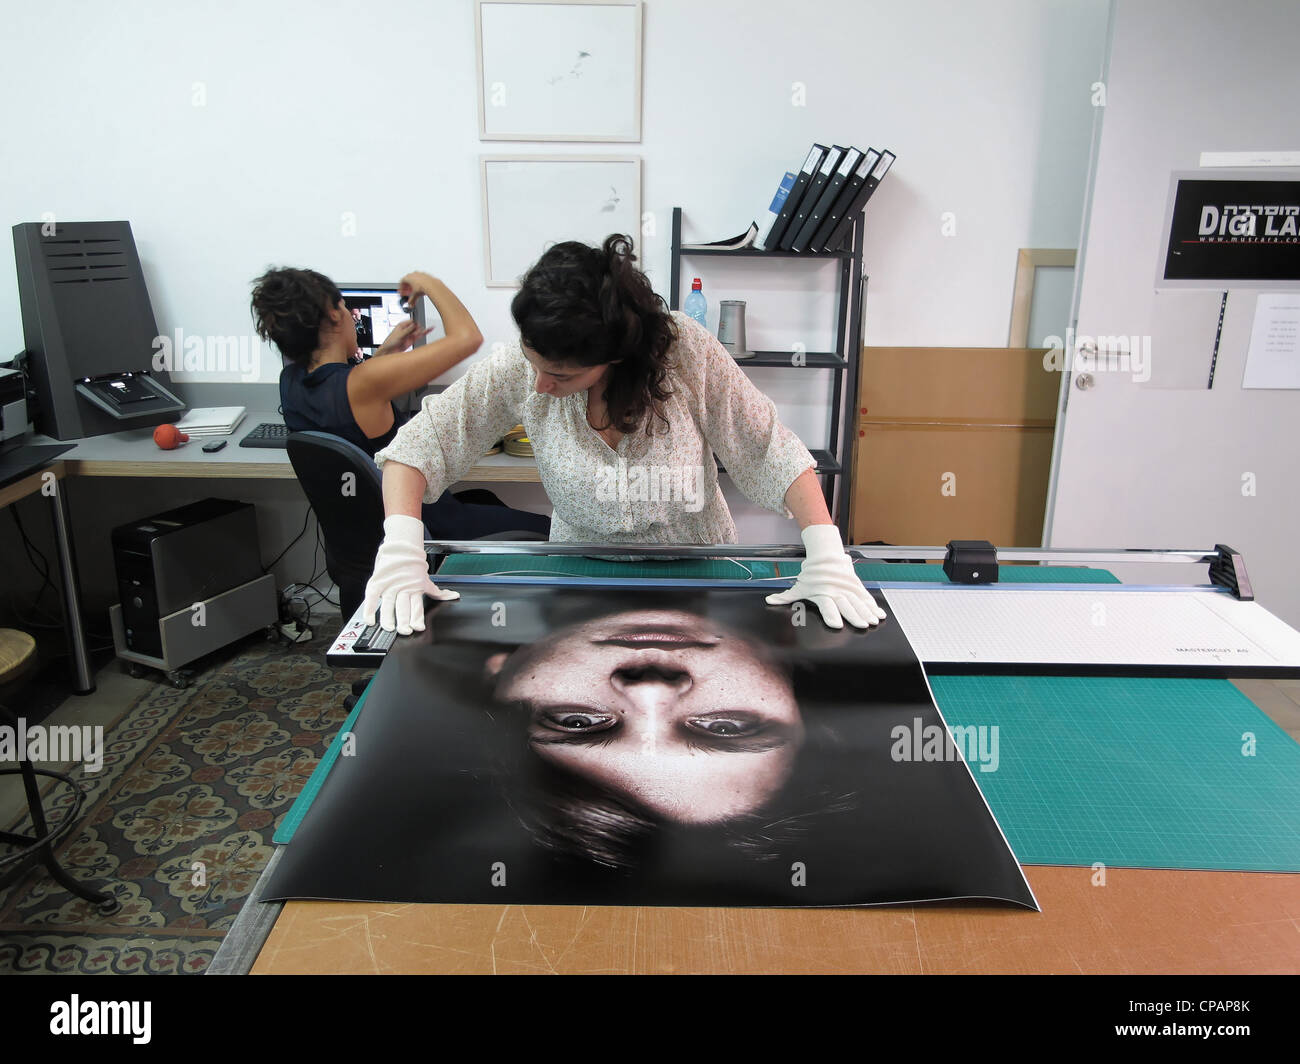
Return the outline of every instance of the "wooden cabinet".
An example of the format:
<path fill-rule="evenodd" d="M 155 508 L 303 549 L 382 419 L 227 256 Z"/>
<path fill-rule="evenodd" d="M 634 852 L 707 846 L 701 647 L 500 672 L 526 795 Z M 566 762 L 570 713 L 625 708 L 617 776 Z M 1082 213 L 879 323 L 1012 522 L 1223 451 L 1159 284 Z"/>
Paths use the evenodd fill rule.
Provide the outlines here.
<path fill-rule="evenodd" d="M 898 348 L 864 347 L 859 382 L 851 494 L 851 542 L 881 541 L 901 545 L 941 545 L 951 539 L 987 539 L 999 546 L 1041 546 L 1060 375 L 1043 367 L 1044 350 L 1013 348 Z"/>

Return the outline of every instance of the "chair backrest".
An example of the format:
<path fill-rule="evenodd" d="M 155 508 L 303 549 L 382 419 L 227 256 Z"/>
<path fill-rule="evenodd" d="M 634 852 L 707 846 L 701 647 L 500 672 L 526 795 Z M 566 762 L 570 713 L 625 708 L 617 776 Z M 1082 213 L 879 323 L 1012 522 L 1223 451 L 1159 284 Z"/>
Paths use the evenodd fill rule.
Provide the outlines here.
<path fill-rule="evenodd" d="M 381 473 L 369 454 L 356 445 L 337 436 L 316 430 L 291 433 L 287 440 L 287 455 L 319 523 L 325 543 L 327 572 L 339 588 L 342 613 L 345 622 L 360 605 L 383 535 L 384 510 Z"/>

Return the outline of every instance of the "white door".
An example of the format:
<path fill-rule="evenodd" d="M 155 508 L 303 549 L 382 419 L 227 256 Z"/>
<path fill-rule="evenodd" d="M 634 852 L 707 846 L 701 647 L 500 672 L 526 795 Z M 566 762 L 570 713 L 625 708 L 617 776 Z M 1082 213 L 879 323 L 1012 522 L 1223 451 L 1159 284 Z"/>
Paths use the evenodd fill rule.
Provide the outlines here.
<path fill-rule="evenodd" d="M 1076 291 L 1077 338 L 1137 337 L 1138 359 L 1100 358 L 1094 367 L 1072 366 L 1064 380 L 1045 539 L 1048 547 L 1201 548 L 1224 542 L 1243 553 L 1260 604 L 1300 628 L 1300 390 L 1241 390 L 1257 290 L 1230 289 L 1219 329 L 1223 293 L 1155 290 L 1171 172 L 1198 169 L 1201 153 L 1300 150 L 1300 5 L 1290 0 L 1116 0 L 1105 92 Z M 1114 569 L 1128 583 L 1205 583 L 1203 567 L 1147 564 Z M 1213 387 L 1206 388 L 1216 331 L 1219 335 Z"/>

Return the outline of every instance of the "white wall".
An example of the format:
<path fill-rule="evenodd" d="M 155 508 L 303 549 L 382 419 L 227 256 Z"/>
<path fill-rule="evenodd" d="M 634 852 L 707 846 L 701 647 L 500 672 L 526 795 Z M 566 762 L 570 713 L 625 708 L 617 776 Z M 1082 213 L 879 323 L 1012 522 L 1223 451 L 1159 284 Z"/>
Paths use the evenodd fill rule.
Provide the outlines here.
<path fill-rule="evenodd" d="M 739 232 L 764 208 L 785 169 L 796 167 L 813 139 L 891 148 L 900 159 L 868 209 L 866 342 L 875 345 L 1005 345 L 1017 247 L 1074 247 L 1080 222 L 1092 111 L 1088 91 L 1101 61 L 1107 6 L 1104 0 L 1015 0 L 804 3 L 646 0 L 644 24 L 644 137 L 639 145 L 488 144 L 477 140 L 473 3 L 466 0 L 361 5 L 330 0 L 180 4 L 160 0 L 107 4 L 53 0 L 6 11 L 8 48 L 0 73 L 6 132 L 0 186 L 6 226 L 52 213 L 61 220 L 125 218 L 132 222 L 161 331 L 201 335 L 250 334 L 249 281 L 270 264 L 310 265 L 339 279 L 395 279 L 413 267 L 439 273 L 475 313 L 489 343 L 512 337 L 508 292 L 484 287 L 477 158 L 481 153 L 587 151 L 638 154 L 644 158 L 644 204 L 656 227 L 643 243 L 644 265 L 666 293 L 671 207 L 685 207 L 688 239 L 715 239 Z M 719 268 L 697 259 L 710 300 L 748 298 L 751 344 L 777 348 L 828 329 L 833 274 L 823 266 L 793 263 L 785 286 L 774 282 L 771 264 Z M 812 442 L 825 431 L 826 375 L 797 381 L 768 372 L 754 378 L 777 396 L 785 418 Z M 742 540 L 793 539 L 789 523 L 738 502 Z M 16 284 L 0 282 L 0 351 L 22 348 Z M 515 489 L 509 501 L 543 503 L 535 489 Z M 14 277 L 7 240 L 0 252 L 0 277 Z M 806 107 L 792 104 L 794 82 L 805 85 Z M 943 212 L 952 212 L 956 235 L 942 236 Z M 355 215 L 356 235 L 343 234 L 343 213 Z M 279 360 L 268 359 L 261 376 L 274 381 Z M 828 294 L 806 299 L 799 290 L 819 287 Z"/>

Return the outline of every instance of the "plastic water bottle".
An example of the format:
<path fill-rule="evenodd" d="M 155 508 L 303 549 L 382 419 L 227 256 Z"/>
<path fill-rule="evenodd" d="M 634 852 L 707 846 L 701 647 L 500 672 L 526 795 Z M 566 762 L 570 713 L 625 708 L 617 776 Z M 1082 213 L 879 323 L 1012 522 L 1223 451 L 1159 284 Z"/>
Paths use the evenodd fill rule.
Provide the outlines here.
<path fill-rule="evenodd" d="M 702 283 L 700 278 L 694 278 L 691 292 L 686 299 L 683 308 L 686 314 L 695 320 L 707 330 L 707 303 L 702 291 Z"/>

